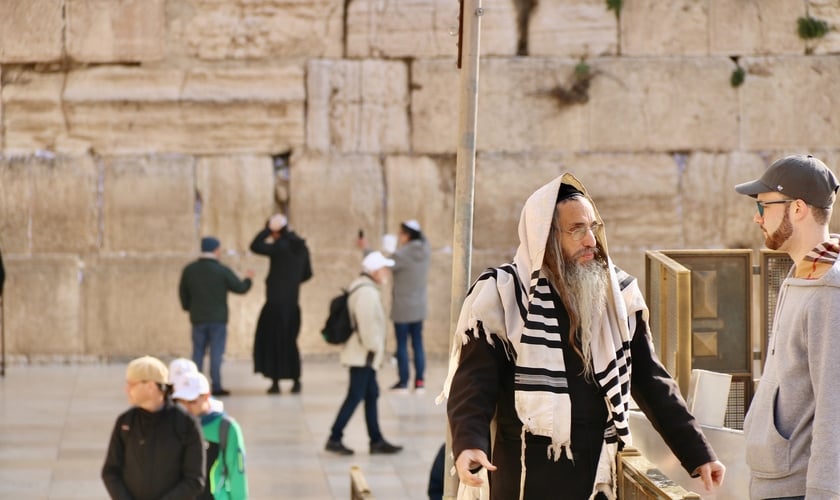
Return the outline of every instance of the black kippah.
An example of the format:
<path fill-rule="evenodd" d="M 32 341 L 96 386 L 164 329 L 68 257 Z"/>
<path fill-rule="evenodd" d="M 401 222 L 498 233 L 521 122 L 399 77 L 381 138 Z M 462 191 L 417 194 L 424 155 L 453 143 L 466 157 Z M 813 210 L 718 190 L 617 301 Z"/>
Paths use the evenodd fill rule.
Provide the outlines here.
<path fill-rule="evenodd" d="M 559 203 L 559 202 L 570 198 L 574 196 L 579 195 L 583 196 L 583 193 L 573 186 L 569 184 L 561 184 L 558 194 L 556 202 Z"/>

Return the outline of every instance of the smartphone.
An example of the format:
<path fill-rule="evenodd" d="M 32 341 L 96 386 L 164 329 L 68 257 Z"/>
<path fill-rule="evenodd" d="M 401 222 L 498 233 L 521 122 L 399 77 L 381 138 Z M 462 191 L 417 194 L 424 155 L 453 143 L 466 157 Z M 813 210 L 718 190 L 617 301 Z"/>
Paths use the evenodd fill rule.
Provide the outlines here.
<path fill-rule="evenodd" d="M 363 239 L 364 237 L 364 231 L 363 229 L 359 229 L 358 232 L 358 237 L 359 239 Z"/>

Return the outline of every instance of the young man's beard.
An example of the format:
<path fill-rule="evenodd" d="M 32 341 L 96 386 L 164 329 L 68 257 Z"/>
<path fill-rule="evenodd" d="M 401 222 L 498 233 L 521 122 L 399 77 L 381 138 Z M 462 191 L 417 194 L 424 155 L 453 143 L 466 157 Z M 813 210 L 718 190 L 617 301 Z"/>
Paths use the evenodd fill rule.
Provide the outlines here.
<path fill-rule="evenodd" d="M 765 244 L 768 249 L 773 250 L 777 250 L 789 239 L 793 232 L 793 227 L 789 217 L 789 213 L 786 206 L 783 218 L 776 230 L 765 238 Z"/>
<path fill-rule="evenodd" d="M 593 334 L 599 333 L 592 331 L 593 318 L 602 315 L 606 303 L 607 285 L 607 273 L 599 259 L 595 259 L 581 264 L 575 258 L 568 258 L 564 257 L 564 279 L 572 302 L 580 319 L 578 342 L 584 368 L 584 375 L 587 380 L 592 380 L 592 366 L 591 343 Z"/>

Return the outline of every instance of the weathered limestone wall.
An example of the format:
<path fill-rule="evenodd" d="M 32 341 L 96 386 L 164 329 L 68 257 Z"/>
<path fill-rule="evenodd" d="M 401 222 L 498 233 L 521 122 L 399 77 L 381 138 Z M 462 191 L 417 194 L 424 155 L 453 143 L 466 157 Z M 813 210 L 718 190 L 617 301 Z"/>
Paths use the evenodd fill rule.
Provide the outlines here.
<path fill-rule="evenodd" d="M 302 288 L 303 329 L 300 342 L 304 353 L 332 352 L 318 336 L 330 298 L 357 273 L 360 255 L 353 242 L 360 227 L 374 243 L 408 217 L 419 219 L 434 248 L 425 344 L 431 353 L 445 353 L 448 341 L 458 90 L 456 55 L 458 2 L 442 0 L 4 0 L 0 8 L 0 244 L 8 275 L 4 298 L 7 351 L 13 359 L 92 359 L 148 353 L 169 356 L 189 354 L 189 320 L 178 304 L 177 285 L 182 267 L 197 255 L 200 236 L 214 233 L 228 250 L 223 260 L 239 272 L 256 269 L 256 286 L 245 296 L 232 296 L 228 356 L 249 357 L 255 322 L 263 301 L 267 260 L 246 250 L 269 214 L 282 209 L 311 248 L 315 277 Z M 840 170 L 840 4 L 835 0 L 637 0 L 625 3 L 619 17 L 601 0 L 545 2 L 526 12 L 517 0 L 483 0 L 473 274 L 510 259 L 517 245 L 516 226 L 526 196 L 562 171 L 572 171 L 589 187 L 607 224 L 613 260 L 643 278 L 645 249 L 759 247 L 763 243 L 751 220 L 753 205 L 733 192 L 732 185 L 759 174 L 775 157 L 792 152 L 812 152 Z M 823 19 L 833 29 L 820 39 L 804 41 L 796 34 L 798 17 Z M 738 66 L 746 72 L 742 86 L 732 86 L 729 79 Z M 581 60 L 591 69 L 583 81 L 574 74 Z"/>

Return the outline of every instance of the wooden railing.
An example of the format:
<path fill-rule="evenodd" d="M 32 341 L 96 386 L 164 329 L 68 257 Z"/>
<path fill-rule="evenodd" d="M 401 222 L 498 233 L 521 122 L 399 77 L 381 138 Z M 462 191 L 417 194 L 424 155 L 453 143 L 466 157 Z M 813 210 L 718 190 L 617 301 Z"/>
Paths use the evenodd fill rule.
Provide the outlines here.
<path fill-rule="evenodd" d="M 617 460 L 618 464 L 617 478 L 618 484 L 618 500 L 697 500 L 702 498 L 697 494 L 686 490 L 667 477 L 641 454 L 638 450 L 630 447 L 619 453 Z"/>

